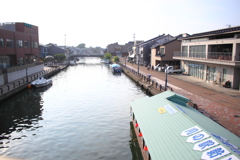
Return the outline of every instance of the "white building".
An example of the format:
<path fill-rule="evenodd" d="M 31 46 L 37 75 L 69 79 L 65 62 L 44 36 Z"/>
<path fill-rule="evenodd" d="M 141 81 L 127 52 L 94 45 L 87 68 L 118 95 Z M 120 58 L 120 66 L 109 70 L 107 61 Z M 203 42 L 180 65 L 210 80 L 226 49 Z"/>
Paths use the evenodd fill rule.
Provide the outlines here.
<path fill-rule="evenodd" d="M 231 82 L 231 88 L 235 89 L 239 88 L 240 82 L 240 26 L 235 27 L 227 28 L 217 30 L 199 33 L 195 34 L 182 38 L 181 52 L 175 53 L 173 58 L 176 59 L 181 60 L 181 68 L 185 70 L 189 75 L 209 82 L 217 81 L 219 84 L 228 80 Z"/>

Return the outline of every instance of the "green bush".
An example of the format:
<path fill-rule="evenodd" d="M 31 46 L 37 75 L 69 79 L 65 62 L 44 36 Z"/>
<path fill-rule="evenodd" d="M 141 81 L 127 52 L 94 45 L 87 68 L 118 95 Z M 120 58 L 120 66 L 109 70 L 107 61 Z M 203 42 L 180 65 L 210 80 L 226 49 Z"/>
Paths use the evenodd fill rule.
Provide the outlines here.
<path fill-rule="evenodd" d="M 113 60 L 115 62 L 119 62 L 119 58 L 118 57 L 114 57 Z"/>
<path fill-rule="evenodd" d="M 54 55 L 54 58 L 59 62 L 60 62 L 66 59 L 66 58 L 65 54 L 58 54 Z"/>

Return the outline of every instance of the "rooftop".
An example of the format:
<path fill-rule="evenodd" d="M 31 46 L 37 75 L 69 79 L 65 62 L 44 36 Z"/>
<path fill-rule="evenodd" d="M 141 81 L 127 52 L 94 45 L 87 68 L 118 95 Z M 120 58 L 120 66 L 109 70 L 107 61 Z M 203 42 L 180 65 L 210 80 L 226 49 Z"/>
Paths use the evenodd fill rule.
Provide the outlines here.
<path fill-rule="evenodd" d="M 215 147 L 220 148 L 227 154 L 217 155 L 220 157 L 227 157 L 231 155 L 240 158 L 240 157 L 236 152 L 239 152 L 240 142 L 240 138 L 238 137 L 198 111 L 185 104 L 190 100 L 171 91 L 167 91 L 151 97 L 145 97 L 130 103 L 132 110 L 141 130 L 146 145 L 147 145 L 152 159 L 183 159 L 185 160 L 200 159 L 209 155 L 207 153 L 212 151 Z M 187 133 L 194 130 L 196 131 L 188 135 Z M 202 145 L 206 145 L 201 149 L 197 148 Z M 215 143 L 212 145 L 207 143 L 211 141 Z M 233 151 L 235 147 L 235 152 Z"/>
<path fill-rule="evenodd" d="M 234 27 L 224 28 L 222 29 L 210 31 L 199 33 L 193 34 L 189 36 L 183 38 L 181 39 L 186 39 L 196 37 L 202 37 L 214 35 L 221 34 L 232 33 L 236 32 L 240 32 L 240 26 L 238 26 Z"/>

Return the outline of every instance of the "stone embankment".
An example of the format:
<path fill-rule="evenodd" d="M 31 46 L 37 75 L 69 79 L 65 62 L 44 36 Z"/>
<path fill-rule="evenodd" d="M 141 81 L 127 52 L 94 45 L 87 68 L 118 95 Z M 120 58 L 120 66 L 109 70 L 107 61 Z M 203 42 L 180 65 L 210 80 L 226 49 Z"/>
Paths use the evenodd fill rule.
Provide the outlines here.
<path fill-rule="evenodd" d="M 133 69 L 129 68 L 128 67 L 121 64 L 120 64 L 124 73 L 134 81 L 140 86 L 141 86 L 142 89 L 146 90 L 147 95 L 148 94 L 150 93 L 151 95 L 155 95 L 164 91 L 165 91 L 165 87 L 160 84 L 159 84 L 153 80 L 152 80 L 150 76 L 146 76 L 140 73 L 139 73 Z M 166 89 L 171 89 L 170 87 Z"/>
<path fill-rule="evenodd" d="M 48 67 L 48 69 L 42 71 L 34 74 L 29 75 L 23 78 L 21 78 L 6 84 L 0 86 L 0 101 L 1 101 L 21 91 L 27 87 L 31 82 L 35 80 L 39 77 L 43 76 L 44 77 L 50 77 L 56 74 L 62 70 L 68 67 L 68 65 L 62 65 L 60 66 L 56 66 Z"/>
<path fill-rule="evenodd" d="M 168 85 L 166 89 L 165 86 L 164 86 L 155 81 L 151 79 L 151 77 L 143 75 L 144 74 L 139 73 L 133 69 L 130 68 L 120 63 L 121 66 L 124 73 L 134 81 L 138 84 L 137 85 L 141 86 L 141 88 L 145 90 L 147 94 L 155 95 L 157 94 L 165 91 L 168 90 L 174 91 L 172 87 Z M 189 100 L 188 105 L 198 110 L 198 105 Z"/>

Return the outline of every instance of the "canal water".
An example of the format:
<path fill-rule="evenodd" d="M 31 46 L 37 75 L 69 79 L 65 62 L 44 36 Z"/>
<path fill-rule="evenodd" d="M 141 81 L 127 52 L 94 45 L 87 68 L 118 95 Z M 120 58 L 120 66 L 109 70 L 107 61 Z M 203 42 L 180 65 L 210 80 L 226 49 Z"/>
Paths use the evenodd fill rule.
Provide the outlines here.
<path fill-rule="evenodd" d="M 107 64 L 101 64 L 99 59 L 95 58 L 91 59 L 86 59 L 85 63 L 71 66 L 52 77 L 53 85 L 36 89 L 35 88 L 27 89 L 16 95 L 0 103 L 0 156 L 4 156 L 32 160 L 48 160 L 52 159 L 65 160 L 67 159 L 72 160 L 126 160 L 139 159 L 139 151 L 136 144 L 136 138 L 132 137 L 133 133 L 131 129 L 129 103 L 134 100 L 147 96 L 139 87 L 124 74 L 118 75 L 113 75 L 110 70 Z"/>

